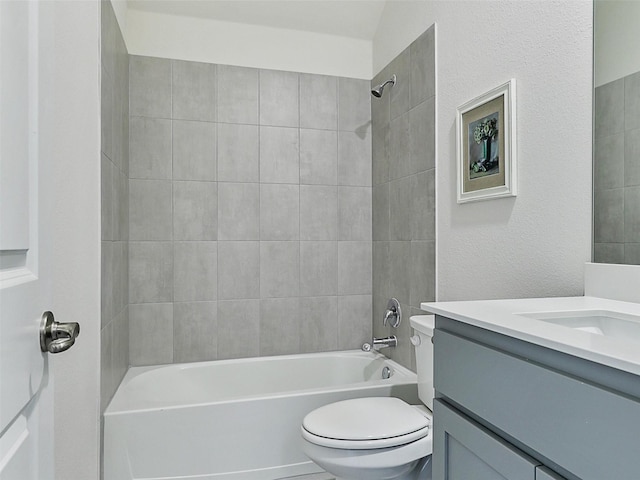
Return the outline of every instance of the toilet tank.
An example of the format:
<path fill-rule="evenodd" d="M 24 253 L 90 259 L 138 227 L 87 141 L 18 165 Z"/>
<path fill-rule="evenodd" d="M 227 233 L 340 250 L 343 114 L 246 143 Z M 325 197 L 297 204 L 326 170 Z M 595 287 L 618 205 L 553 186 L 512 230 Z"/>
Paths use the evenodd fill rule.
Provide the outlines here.
<path fill-rule="evenodd" d="M 418 395 L 421 400 L 429 409 L 433 410 L 434 389 L 433 374 L 433 345 L 432 341 L 435 322 L 435 315 L 418 315 L 410 317 L 410 325 L 415 330 L 415 334 L 411 339 L 415 349 L 418 389 Z"/>

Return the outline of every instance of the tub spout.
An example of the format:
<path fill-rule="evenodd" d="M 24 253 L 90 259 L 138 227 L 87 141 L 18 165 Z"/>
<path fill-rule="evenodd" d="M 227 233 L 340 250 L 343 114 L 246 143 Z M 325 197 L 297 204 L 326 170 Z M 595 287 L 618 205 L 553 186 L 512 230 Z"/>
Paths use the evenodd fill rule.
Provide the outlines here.
<path fill-rule="evenodd" d="M 394 335 L 388 337 L 382 338 L 373 338 L 372 343 L 374 349 L 378 350 L 382 348 L 391 347 L 397 347 L 397 337 Z"/>

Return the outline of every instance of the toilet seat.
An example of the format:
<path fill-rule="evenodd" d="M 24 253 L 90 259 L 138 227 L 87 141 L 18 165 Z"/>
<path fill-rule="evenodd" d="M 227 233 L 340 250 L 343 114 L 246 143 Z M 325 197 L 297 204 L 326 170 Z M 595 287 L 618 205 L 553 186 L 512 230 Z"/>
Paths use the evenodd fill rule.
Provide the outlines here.
<path fill-rule="evenodd" d="M 323 406 L 310 413 L 304 418 L 301 430 L 304 439 L 316 445 L 338 449 L 365 450 L 394 447 L 417 441 L 430 433 L 431 416 L 427 409 L 409 405 L 400 399 L 391 397 L 373 397 L 348 400 Z"/>

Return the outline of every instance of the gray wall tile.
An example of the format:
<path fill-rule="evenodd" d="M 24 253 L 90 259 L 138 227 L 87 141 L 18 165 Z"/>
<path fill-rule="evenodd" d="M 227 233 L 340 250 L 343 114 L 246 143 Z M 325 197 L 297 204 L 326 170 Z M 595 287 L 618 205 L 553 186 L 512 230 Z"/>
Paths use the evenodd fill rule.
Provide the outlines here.
<path fill-rule="evenodd" d="M 218 329 L 218 359 L 255 357 L 259 355 L 260 325 L 260 300 L 243 299 L 243 300 L 218 301 L 218 317 L 220 322 L 224 322 L 224 327 Z"/>
<path fill-rule="evenodd" d="M 171 242 L 130 242 L 129 249 L 129 303 L 152 303 L 171 302 L 173 298 L 173 247 Z"/>
<path fill-rule="evenodd" d="M 258 124 L 258 69 L 223 65 L 219 65 L 217 71 L 218 77 L 217 100 L 218 112 L 217 121 L 225 123 Z"/>
<path fill-rule="evenodd" d="M 613 189 L 611 190 L 596 190 L 594 193 L 594 241 L 597 243 L 612 242 L 622 242 L 625 237 L 625 189 Z"/>
<path fill-rule="evenodd" d="M 173 209 L 174 240 L 217 240 L 217 195 L 218 186 L 215 182 L 175 181 L 173 185 L 174 204 Z"/>
<path fill-rule="evenodd" d="M 411 193 L 410 208 L 411 240 L 429 240 L 434 241 L 436 237 L 435 232 L 435 217 L 436 213 L 435 204 L 435 169 L 434 169 L 411 176 Z"/>
<path fill-rule="evenodd" d="M 337 187 L 333 186 L 310 186 L 302 185 L 300 188 L 300 240 L 337 240 Z"/>
<path fill-rule="evenodd" d="M 390 116 L 391 120 L 409 111 L 411 106 L 411 91 L 410 93 L 411 81 L 410 47 L 408 47 L 390 62 L 390 69 L 392 74 L 396 74 L 397 78 L 396 84 L 389 88 L 390 100 Z"/>
<path fill-rule="evenodd" d="M 371 241 L 372 237 L 372 191 L 371 187 L 356 187 L 340 186 L 338 189 L 338 240 L 367 241 Z"/>
<path fill-rule="evenodd" d="M 640 243 L 624 243 L 624 261 L 615 263 L 622 263 L 632 265 L 640 265 Z"/>
<path fill-rule="evenodd" d="M 114 334 L 114 322 L 112 321 L 100 330 L 100 366 L 101 370 L 100 381 L 100 390 L 101 394 L 100 405 L 101 410 L 104 411 L 108 403 L 115 392 L 117 385 L 114 380 L 113 350 Z"/>
<path fill-rule="evenodd" d="M 300 349 L 300 329 L 299 298 L 274 298 L 270 299 L 261 299 L 260 304 L 260 356 L 291 354 L 299 353 Z"/>
<path fill-rule="evenodd" d="M 258 184 L 236 183 L 219 183 L 218 210 L 218 239 L 223 240 L 259 240 L 259 203 L 260 193 Z"/>
<path fill-rule="evenodd" d="M 299 286 L 300 282 L 299 267 L 300 246 L 299 242 L 276 241 L 260 241 L 260 292 L 261 298 L 284 297 L 294 297 L 299 295 Z"/>
<path fill-rule="evenodd" d="M 172 115 L 174 119 L 198 120 L 212 122 L 216 121 L 216 65 L 204 63 L 172 60 Z"/>
<path fill-rule="evenodd" d="M 342 241 L 338 243 L 338 295 L 345 295 L 372 294 L 372 242 L 346 242 Z"/>
<path fill-rule="evenodd" d="M 217 177 L 216 146 L 216 124 L 203 122 L 191 121 L 173 120 L 173 180 L 182 180 L 215 181 Z"/>
<path fill-rule="evenodd" d="M 100 384 L 100 410 L 105 410 L 129 364 L 129 317 L 128 313 L 129 263 L 128 254 L 129 224 L 129 190 L 128 186 L 129 164 L 129 64 L 127 51 L 110 2 L 101 2 L 101 9 L 101 206 L 101 239 L 101 270 L 102 274 L 101 289 L 100 335 L 101 347 Z"/>
<path fill-rule="evenodd" d="M 390 231 L 389 236 L 390 240 L 411 240 L 411 224 L 413 220 L 411 216 L 413 212 L 412 205 L 412 177 L 405 177 L 398 180 L 390 182 L 389 198 L 390 206 Z"/>
<path fill-rule="evenodd" d="M 337 252 L 338 244 L 334 241 L 304 241 L 300 243 L 300 296 L 312 296 L 333 295 L 337 295 L 337 271 L 338 261 Z"/>
<path fill-rule="evenodd" d="M 620 264 L 625 263 L 625 244 L 621 243 L 594 243 L 594 262 L 599 263 L 605 263 Z"/>
<path fill-rule="evenodd" d="M 213 301 L 217 299 L 217 242 L 174 242 L 174 302 L 197 301 Z"/>
<path fill-rule="evenodd" d="M 115 216 L 116 200 L 114 197 L 115 192 L 114 181 L 115 183 L 116 168 L 111 161 L 106 155 L 102 154 L 101 157 L 101 240 L 115 240 Z"/>
<path fill-rule="evenodd" d="M 356 295 L 354 296 L 344 296 L 338 297 L 338 347 L 340 350 L 349 349 L 358 349 L 366 342 L 371 342 L 372 336 L 372 305 L 371 296 L 367 295 Z"/>
<path fill-rule="evenodd" d="M 624 239 L 625 243 L 640 243 L 640 186 L 638 187 L 628 187 L 624 189 Z"/>
<path fill-rule="evenodd" d="M 299 129 L 282 127 L 260 127 L 260 181 L 264 183 L 289 183 L 298 184 L 300 175 L 299 152 Z"/>
<path fill-rule="evenodd" d="M 306 74 L 300 74 L 300 127 L 330 130 L 337 130 L 337 120 L 338 116 L 337 107 L 337 81 L 336 77 Z"/>
<path fill-rule="evenodd" d="M 113 119 L 114 113 L 114 83 L 111 75 L 103 67 L 101 81 L 101 152 L 108 156 L 109 158 L 113 158 L 113 140 L 114 130 L 113 132 L 114 123 Z"/>
<path fill-rule="evenodd" d="M 259 182 L 259 127 L 251 125 L 218 124 L 218 180 L 224 182 Z"/>
<path fill-rule="evenodd" d="M 596 185 L 605 188 L 615 188 L 621 185 L 618 183 L 621 173 L 624 177 L 624 186 L 633 186 L 640 185 L 640 129 L 626 131 L 624 135 L 624 165 L 622 174 L 620 171 L 620 135 L 599 139 L 595 144 L 596 165 L 595 170 L 596 174 L 600 172 L 599 163 L 607 163 L 609 174 L 608 172 L 607 180 L 615 175 L 616 182 L 609 180 L 603 185 L 597 183 Z M 600 148 L 609 148 L 609 155 L 605 162 L 599 161 L 598 155 Z"/>
<path fill-rule="evenodd" d="M 141 117 L 132 117 L 129 124 L 130 130 L 130 155 L 129 172 L 130 178 L 151 179 L 172 179 L 172 151 L 171 120 Z"/>
<path fill-rule="evenodd" d="M 601 86 L 595 89 L 595 118 L 594 123 L 595 137 L 601 137 L 610 135 L 624 131 L 624 78 Z"/>
<path fill-rule="evenodd" d="M 412 174 L 421 172 L 435 168 L 435 97 L 433 97 L 414 108 L 409 112 L 410 134 L 410 165 L 408 173 Z"/>
<path fill-rule="evenodd" d="M 390 141 L 390 135 L 391 129 L 389 125 L 385 127 L 377 128 L 373 128 L 372 147 L 372 181 L 373 185 L 378 185 L 389 181 L 390 177 L 389 155 Z"/>
<path fill-rule="evenodd" d="M 174 362 L 190 362 L 212 360 L 217 359 L 217 347 L 218 343 L 217 334 L 218 330 L 217 307 L 217 302 L 190 302 L 186 303 L 174 303 L 173 337 L 174 341 Z"/>
<path fill-rule="evenodd" d="M 627 130 L 640 128 L 640 72 L 624 77 L 624 101 L 625 129 Z"/>
<path fill-rule="evenodd" d="M 173 359 L 173 304 L 169 303 L 156 304 L 132 305 L 129 308 L 130 320 L 130 338 L 129 355 L 132 366 L 149 365 L 171 363 Z"/>
<path fill-rule="evenodd" d="M 260 251 L 259 242 L 243 241 L 225 241 L 218 243 L 218 296 L 219 300 L 260 298 Z"/>
<path fill-rule="evenodd" d="M 113 295 L 115 285 L 114 274 L 115 266 L 114 251 L 115 242 L 101 241 L 101 328 L 103 328 L 115 317 Z"/>
<path fill-rule="evenodd" d="M 390 298 L 395 297 L 402 305 L 409 305 L 410 301 L 411 285 L 411 241 L 392 241 L 389 245 L 389 261 L 392 268 L 392 274 L 389 275 L 389 289 L 388 293 Z"/>
<path fill-rule="evenodd" d="M 411 108 L 430 98 L 435 96 L 435 26 L 432 26 L 410 45 L 410 86 Z"/>
<path fill-rule="evenodd" d="M 622 133 L 600 138 L 594 142 L 594 188 L 598 189 L 613 188 L 620 188 L 624 186 L 625 178 L 625 134 Z M 634 147 L 630 142 L 629 146 L 630 154 Z"/>
<path fill-rule="evenodd" d="M 260 125 L 299 127 L 299 91 L 298 74 L 293 72 L 289 72 L 269 70 L 260 70 Z"/>
<path fill-rule="evenodd" d="M 337 149 L 338 147 L 337 132 L 325 130 L 300 129 L 300 184 L 312 184 L 333 185 L 337 185 Z"/>
<path fill-rule="evenodd" d="M 167 118 L 171 118 L 171 60 L 140 56 L 131 56 L 129 64 L 130 88 L 130 115 Z"/>
<path fill-rule="evenodd" d="M 338 348 L 338 320 L 337 297 L 333 296 L 325 296 L 323 297 L 304 297 L 300 298 L 300 318 L 304 318 L 304 322 L 300 324 L 300 351 L 304 353 L 317 352 L 335 350 Z"/>
<path fill-rule="evenodd" d="M 419 309 L 421 302 L 426 302 L 435 301 L 435 278 L 433 274 L 435 270 L 435 241 L 411 241 L 411 256 L 410 299 L 409 305 Z"/>
<path fill-rule="evenodd" d="M 130 195 L 129 216 L 129 231 L 131 240 L 172 240 L 172 187 L 170 181 L 158 180 L 144 180 L 130 179 L 129 184 Z"/>
<path fill-rule="evenodd" d="M 371 120 L 371 104 L 370 81 L 348 78 L 338 78 L 338 129 L 345 131 L 357 131 L 370 128 Z"/>
<path fill-rule="evenodd" d="M 371 135 L 370 127 L 364 131 L 360 132 L 338 132 L 338 185 L 363 186 L 371 186 L 372 174 Z"/>
<path fill-rule="evenodd" d="M 129 256 L 131 301 L 146 304 L 167 303 L 173 307 L 171 316 L 174 350 L 162 361 L 185 361 L 292 353 L 359 346 L 362 338 L 360 323 L 371 308 L 372 242 L 371 167 L 372 143 L 369 82 L 359 80 L 176 61 L 151 61 L 148 70 L 168 64 L 168 96 L 156 95 L 165 110 L 154 104 L 153 94 L 140 103 L 145 112 L 129 112 L 121 96 L 112 98 L 113 118 L 131 114 L 139 124 L 162 124 L 170 134 L 157 141 L 151 136 L 138 150 L 150 166 L 144 175 L 166 179 L 170 233 L 165 242 L 133 242 Z M 123 152 L 121 163 L 110 162 L 111 187 L 104 197 L 111 197 L 109 218 L 113 225 L 129 205 L 116 199 L 129 188 L 115 180 L 127 176 L 119 170 L 126 160 Z M 113 258 L 127 256 L 125 249 L 108 245 L 110 292 L 115 289 L 116 266 L 128 263 Z M 358 311 L 353 319 L 337 312 L 337 294 L 346 295 Z M 149 157 L 161 149 L 170 166 L 157 174 Z M 132 216 L 140 217 L 140 186 L 134 186 Z M 104 308 L 122 309 L 126 290 Z M 142 60 L 132 67 L 131 85 L 140 78 Z M 338 184 L 340 188 L 341 238 L 348 240 L 338 242 Z M 111 227 L 110 237 L 117 240 L 129 228 Z M 217 318 L 233 319 L 233 325 L 219 326 Z M 300 301 L 310 313 L 308 318 L 300 317 Z M 132 237 L 140 236 L 139 230 L 152 227 L 136 225 Z M 154 361 L 147 352 L 144 362 Z M 341 321 L 345 323 L 339 344 Z M 215 311 L 215 323 L 208 314 Z M 331 327 L 326 326 L 328 310 Z"/>
<path fill-rule="evenodd" d="M 372 188 L 372 237 L 374 241 L 388 241 L 389 239 L 390 218 L 389 189 L 389 182 L 381 185 L 377 185 Z"/>
<path fill-rule="evenodd" d="M 300 216 L 299 185 L 266 184 L 260 185 L 260 240 L 299 240 L 299 218 Z"/>
<path fill-rule="evenodd" d="M 411 128 L 409 114 L 404 114 L 391 121 L 390 126 L 388 150 L 389 164 L 388 178 L 391 180 L 397 179 L 411 174 Z"/>

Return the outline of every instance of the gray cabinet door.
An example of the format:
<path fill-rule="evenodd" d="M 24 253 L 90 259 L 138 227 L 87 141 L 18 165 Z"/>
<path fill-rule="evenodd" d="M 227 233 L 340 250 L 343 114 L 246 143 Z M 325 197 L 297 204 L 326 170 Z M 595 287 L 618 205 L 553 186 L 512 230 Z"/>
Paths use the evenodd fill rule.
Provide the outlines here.
<path fill-rule="evenodd" d="M 536 468 L 536 480 L 566 480 L 557 474 L 546 467 L 542 466 Z"/>
<path fill-rule="evenodd" d="M 468 480 L 472 479 L 493 480 L 536 480 L 536 467 L 541 464 L 536 461 L 440 400 L 436 399 L 434 403 L 433 473 L 433 480 Z"/>

